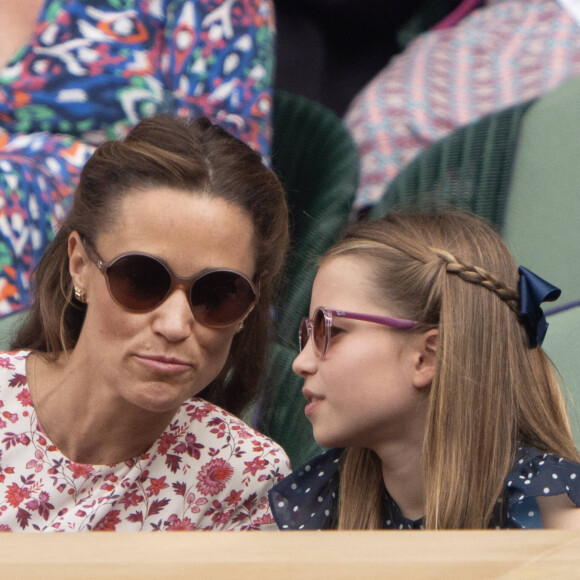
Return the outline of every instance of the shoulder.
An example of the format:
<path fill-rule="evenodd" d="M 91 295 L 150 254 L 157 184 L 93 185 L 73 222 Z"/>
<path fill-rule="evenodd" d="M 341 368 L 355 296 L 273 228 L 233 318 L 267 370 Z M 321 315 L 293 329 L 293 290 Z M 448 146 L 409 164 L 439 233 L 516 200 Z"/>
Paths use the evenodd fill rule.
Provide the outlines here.
<path fill-rule="evenodd" d="M 273 440 L 249 425 L 245 421 L 222 408 L 201 398 L 195 397 L 186 401 L 181 407 L 180 412 L 186 414 L 190 421 L 199 422 L 209 425 L 220 425 L 219 429 L 222 430 L 227 426 L 234 432 L 239 434 L 242 439 L 248 439 L 255 438 L 270 443 L 274 446 L 279 447 Z M 220 433 L 216 432 L 217 436 Z"/>
<path fill-rule="evenodd" d="M 343 449 L 338 448 L 329 450 L 306 463 L 272 488 L 269 494 L 271 508 L 277 524 L 280 529 L 325 529 L 333 527 L 333 523 L 338 497 L 340 459 L 343 453 Z"/>
<path fill-rule="evenodd" d="M 282 476 L 290 472 L 290 465 L 288 457 L 284 449 L 273 440 L 250 426 L 241 419 L 221 408 L 200 398 L 192 398 L 182 404 L 169 429 L 182 431 L 185 427 L 198 443 L 216 450 L 227 449 L 232 451 L 232 460 L 239 460 L 244 462 L 257 461 L 256 467 L 261 466 L 278 467 Z"/>
<path fill-rule="evenodd" d="M 0 352 L 0 376 L 3 383 L 7 378 L 19 376 L 25 379 L 26 375 L 26 361 L 30 351 L 18 351 L 14 352 Z"/>
<path fill-rule="evenodd" d="M 580 512 L 576 512 L 576 507 L 580 507 L 580 464 L 551 453 L 546 453 L 531 447 L 523 447 L 518 450 L 514 464 L 505 481 L 506 494 L 508 505 L 508 516 L 511 522 L 517 526 L 527 528 L 546 527 L 552 519 L 546 520 L 554 510 L 561 513 L 562 508 L 567 507 L 574 510 L 575 517 L 580 517 Z"/>
<path fill-rule="evenodd" d="M 267 529 L 275 527 L 269 507 L 267 494 L 270 488 L 290 472 L 289 461 L 285 452 L 277 443 L 249 426 L 240 419 L 220 408 L 199 398 L 192 398 L 183 403 L 164 432 L 145 456 L 140 459 L 139 472 L 146 474 L 152 486 L 174 491 L 168 494 L 175 505 L 182 503 L 183 507 L 177 507 L 173 517 L 181 520 L 181 509 L 188 513 L 187 518 L 198 529 Z M 140 483 L 143 487 L 147 488 L 147 483 Z"/>

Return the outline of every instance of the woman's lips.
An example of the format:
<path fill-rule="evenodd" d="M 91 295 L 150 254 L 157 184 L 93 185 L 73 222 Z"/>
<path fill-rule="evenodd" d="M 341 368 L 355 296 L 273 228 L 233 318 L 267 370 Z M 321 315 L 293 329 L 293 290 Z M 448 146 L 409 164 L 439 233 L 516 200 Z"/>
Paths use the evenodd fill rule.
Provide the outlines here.
<path fill-rule="evenodd" d="M 170 374 L 182 373 L 191 369 L 192 365 L 180 359 L 171 357 L 148 355 L 137 355 L 138 360 L 145 366 L 159 372 Z"/>

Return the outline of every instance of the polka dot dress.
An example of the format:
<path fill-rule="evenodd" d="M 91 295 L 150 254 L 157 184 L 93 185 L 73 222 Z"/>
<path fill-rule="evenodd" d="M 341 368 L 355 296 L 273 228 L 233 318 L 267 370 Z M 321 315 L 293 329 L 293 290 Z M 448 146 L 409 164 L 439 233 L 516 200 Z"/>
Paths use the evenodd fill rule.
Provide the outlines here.
<path fill-rule="evenodd" d="M 310 461 L 276 485 L 269 493 L 271 508 L 279 528 L 283 530 L 318 529 L 331 529 L 335 527 L 339 481 L 339 463 L 344 449 L 331 449 Z M 507 510 L 501 521 L 500 528 L 542 528 L 542 523 L 536 497 L 566 494 L 580 508 L 580 465 L 553 454 L 547 454 L 530 447 L 523 447 L 518 450 L 513 468 L 505 479 L 505 496 L 507 503 Z M 411 520 L 404 517 L 386 490 L 383 500 L 383 529 L 423 529 L 423 519 Z"/>

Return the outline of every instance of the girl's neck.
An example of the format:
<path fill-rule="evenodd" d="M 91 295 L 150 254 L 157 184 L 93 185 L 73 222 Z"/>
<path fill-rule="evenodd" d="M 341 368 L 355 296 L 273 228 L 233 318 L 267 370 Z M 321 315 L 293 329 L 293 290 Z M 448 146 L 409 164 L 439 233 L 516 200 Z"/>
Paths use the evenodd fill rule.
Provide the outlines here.
<path fill-rule="evenodd" d="M 407 442 L 388 445 L 376 452 L 381 460 L 383 480 L 389 494 L 398 506 L 403 516 L 411 520 L 417 520 L 425 515 L 425 497 L 424 476 L 422 452 L 422 442 Z"/>

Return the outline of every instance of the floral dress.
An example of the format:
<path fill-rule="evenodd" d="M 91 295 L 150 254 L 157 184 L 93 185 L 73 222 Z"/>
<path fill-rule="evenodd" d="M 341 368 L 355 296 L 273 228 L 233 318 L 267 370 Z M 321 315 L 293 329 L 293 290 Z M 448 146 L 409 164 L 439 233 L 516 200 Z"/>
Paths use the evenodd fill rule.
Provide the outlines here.
<path fill-rule="evenodd" d="M 28 305 L 31 272 L 69 208 L 81 168 L 102 140 L 123 137 L 138 121 L 161 111 L 190 117 L 204 114 L 268 158 L 270 152 L 274 17 L 271 0 L 46 0 L 39 14 L 32 39 L 0 69 L 0 316 L 17 311 Z"/>
<path fill-rule="evenodd" d="M 139 531 L 170 530 L 244 530 L 277 529 L 268 505 L 267 491 L 290 471 L 288 458 L 279 446 L 224 410 L 198 398 L 193 398 L 183 403 L 166 430 L 144 455 L 115 465 L 92 465 L 75 463 L 64 456 L 50 440 L 39 425 L 28 387 L 25 368 L 28 352 L 0 353 L 0 531 L 85 531 L 96 530 Z"/>
<path fill-rule="evenodd" d="M 504 513 L 500 515 L 496 528 L 543 528 L 536 497 L 566 494 L 580 508 L 580 465 L 552 454 L 543 453 L 531 447 L 520 447 L 513 466 L 505 481 L 504 496 L 506 500 Z M 319 455 L 273 487 L 269 494 L 273 514 L 280 529 L 333 529 L 335 525 L 340 475 L 339 465 L 344 449 L 335 448 Z M 423 529 L 424 519 L 412 520 L 404 517 L 396 503 L 385 489 L 383 500 L 383 529 Z"/>

